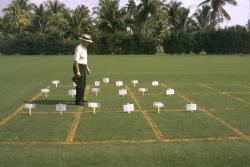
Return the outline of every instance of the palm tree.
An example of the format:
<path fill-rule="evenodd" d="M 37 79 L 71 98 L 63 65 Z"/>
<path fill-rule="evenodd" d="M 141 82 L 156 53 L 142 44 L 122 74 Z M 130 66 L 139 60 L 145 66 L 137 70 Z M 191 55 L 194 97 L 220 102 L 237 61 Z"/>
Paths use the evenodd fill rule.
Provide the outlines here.
<path fill-rule="evenodd" d="M 67 15 L 69 11 L 70 10 L 66 9 L 65 4 L 61 3 L 57 0 L 48 0 L 45 5 L 49 15 L 49 19 L 48 28 L 47 27 L 46 31 L 51 32 L 57 32 L 64 33 L 64 31 L 66 28 L 68 23 L 66 17 L 65 19 L 65 15 Z"/>
<path fill-rule="evenodd" d="M 147 37 L 148 35 L 148 21 L 149 17 L 155 14 L 156 12 L 156 8 L 157 10 L 156 4 L 158 0 L 141 0 L 141 2 L 138 6 L 138 21 L 141 23 L 145 23 L 146 29 L 145 31 L 146 35 Z"/>
<path fill-rule="evenodd" d="M 87 6 L 81 5 L 83 6 L 79 6 L 73 11 L 72 11 L 66 15 L 65 15 L 68 21 L 67 35 L 72 37 L 76 39 L 79 35 L 79 34 L 86 33 L 91 33 L 92 23 L 92 21 L 89 14 L 90 12 Z"/>
<path fill-rule="evenodd" d="M 200 9 L 197 10 L 193 15 L 193 16 L 195 20 L 195 25 L 198 31 L 203 32 L 205 32 L 211 29 L 213 29 L 213 27 L 211 21 L 212 21 L 211 16 L 211 7 L 207 5 L 204 6 Z"/>
<path fill-rule="evenodd" d="M 113 33 L 117 31 L 117 30 L 121 30 L 125 28 L 123 26 L 122 15 L 119 9 L 119 0 L 100 0 L 99 2 L 99 6 L 96 8 L 94 13 L 97 14 L 97 25 L 100 30 L 106 32 Z"/>
<path fill-rule="evenodd" d="M 62 3 L 57 0 L 48 0 L 46 3 L 47 8 L 50 13 L 53 14 L 63 13 L 64 12 L 66 8 L 65 9 L 65 4 Z"/>
<path fill-rule="evenodd" d="M 31 4 L 32 9 L 34 13 L 33 19 L 34 25 L 36 25 L 40 28 L 38 28 L 40 32 L 44 32 L 44 31 L 48 25 L 49 21 L 49 15 L 46 9 L 44 4 L 40 4 L 38 7 L 36 4 Z"/>
<path fill-rule="evenodd" d="M 170 31 L 179 32 L 189 32 L 193 30 L 193 21 L 189 16 L 190 10 L 183 7 L 182 8 L 182 3 L 180 2 L 175 1 L 171 1 L 168 6 L 167 10 L 170 29 Z"/>
<path fill-rule="evenodd" d="M 4 21 L 5 19 L 8 23 L 9 28 L 13 31 L 11 32 L 23 32 L 25 28 L 31 25 L 31 21 L 30 6 L 28 3 L 28 0 L 13 0 L 10 5 L 6 8 L 3 9 L 4 13 Z"/>
<path fill-rule="evenodd" d="M 212 10 L 211 17 L 213 25 L 216 26 L 218 24 L 218 20 L 219 22 L 223 22 L 224 18 L 227 20 L 230 20 L 231 18 L 229 14 L 227 12 L 223 7 L 227 4 L 229 4 L 235 6 L 237 5 L 237 1 L 235 0 L 205 0 L 198 5 L 200 6 L 208 5 L 210 6 Z"/>
<path fill-rule="evenodd" d="M 135 18 L 136 18 L 137 8 L 137 6 L 134 0 L 129 0 L 125 7 L 124 6 L 121 10 L 123 17 L 124 23 L 127 30 L 130 34 L 134 34 L 133 33 L 138 26 L 137 26 L 137 22 Z"/>

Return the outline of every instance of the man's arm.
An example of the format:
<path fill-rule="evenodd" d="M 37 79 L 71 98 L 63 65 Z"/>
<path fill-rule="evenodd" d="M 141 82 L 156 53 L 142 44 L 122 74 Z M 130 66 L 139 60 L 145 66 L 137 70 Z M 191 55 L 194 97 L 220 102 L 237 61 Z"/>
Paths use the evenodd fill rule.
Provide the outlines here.
<path fill-rule="evenodd" d="M 76 70 L 76 74 L 79 78 L 80 74 L 81 76 L 79 68 L 78 61 L 74 61 L 74 65 Z"/>

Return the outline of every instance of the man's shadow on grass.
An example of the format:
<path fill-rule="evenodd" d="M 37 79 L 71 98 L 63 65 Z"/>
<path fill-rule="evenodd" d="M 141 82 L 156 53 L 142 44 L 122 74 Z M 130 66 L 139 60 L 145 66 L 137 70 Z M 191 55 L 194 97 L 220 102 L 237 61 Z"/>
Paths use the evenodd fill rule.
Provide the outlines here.
<path fill-rule="evenodd" d="M 71 105 L 75 105 L 75 103 L 73 99 L 71 100 L 49 100 L 43 99 L 45 100 L 36 100 L 31 103 L 33 103 L 39 105 L 54 105 L 62 103 L 62 104 Z"/>

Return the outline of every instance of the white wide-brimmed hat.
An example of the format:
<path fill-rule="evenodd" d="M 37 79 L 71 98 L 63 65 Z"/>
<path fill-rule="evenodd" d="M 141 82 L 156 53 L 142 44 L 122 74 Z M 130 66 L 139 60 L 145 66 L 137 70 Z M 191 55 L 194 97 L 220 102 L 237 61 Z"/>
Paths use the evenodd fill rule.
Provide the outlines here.
<path fill-rule="evenodd" d="M 87 34 L 83 34 L 79 36 L 79 39 L 90 43 L 93 43 L 92 39 L 91 41 L 91 36 Z"/>

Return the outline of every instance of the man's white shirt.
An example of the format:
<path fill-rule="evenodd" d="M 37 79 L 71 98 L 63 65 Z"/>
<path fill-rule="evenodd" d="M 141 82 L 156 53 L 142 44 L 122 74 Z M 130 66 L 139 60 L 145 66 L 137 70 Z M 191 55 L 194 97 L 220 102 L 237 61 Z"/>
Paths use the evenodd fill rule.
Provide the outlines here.
<path fill-rule="evenodd" d="M 87 51 L 86 47 L 85 47 L 80 44 L 76 47 L 74 57 L 75 62 L 76 60 L 79 64 L 83 64 L 87 65 Z"/>

